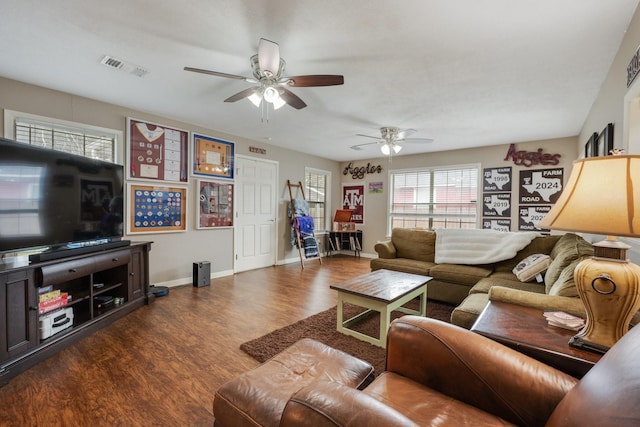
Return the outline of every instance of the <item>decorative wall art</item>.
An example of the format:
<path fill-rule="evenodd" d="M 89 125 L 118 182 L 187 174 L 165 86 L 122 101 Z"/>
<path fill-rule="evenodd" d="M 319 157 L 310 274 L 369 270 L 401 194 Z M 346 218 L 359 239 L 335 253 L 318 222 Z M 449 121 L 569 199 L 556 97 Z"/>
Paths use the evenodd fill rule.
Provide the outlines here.
<path fill-rule="evenodd" d="M 233 179 L 234 175 L 234 143 L 232 142 L 197 134 L 193 134 L 193 145 L 192 174 L 201 176 Z"/>
<path fill-rule="evenodd" d="M 342 210 L 352 210 L 351 222 L 358 224 L 364 224 L 364 206 L 365 188 L 364 184 L 343 184 L 342 199 Z"/>
<path fill-rule="evenodd" d="M 197 213 L 197 228 L 202 229 L 233 226 L 233 198 L 234 184 L 227 182 L 218 182 L 198 180 L 197 185 L 199 193 Z"/>
<path fill-rule="evenodd" d="M 598 133 L 593 133 L 585 145 L 585 149 L 584 156 L 585 158 L 597 156 L 598 146 Z"/>
<path fill-rule="evenodd" d="M 613 123 L 609 123 L 602 131 L 598 136 L 597 141 L 597 156 L 606 156 L 610 155 L 614 145 L 614 127 Z"/>
<path fill-rule="evenodd" d="M 186 183 L 188 179 L 188 145 L 189 135 L 188 131 L 166 127 L 155 123 L 147 122 L 127 117 L 127 152 L 128 178 L 135 179 L 153 180 Z"/>
<path fill-rule="evenodd" d="M 177 232 L 186 231 L 187 205 L 187 187 L 172 187 L 157 185 L 149 185 L 128 183 L 128 190 L 129 203 L 128 208 L 128 233 L 144 233 Z"/>

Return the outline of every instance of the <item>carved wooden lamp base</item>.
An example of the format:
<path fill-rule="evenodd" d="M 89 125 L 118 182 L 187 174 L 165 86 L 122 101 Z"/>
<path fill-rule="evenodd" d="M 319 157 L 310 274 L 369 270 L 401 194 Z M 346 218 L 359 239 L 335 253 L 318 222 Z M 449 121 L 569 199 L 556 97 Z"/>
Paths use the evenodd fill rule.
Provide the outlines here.
<path fill-rule="evenodd" d="M 626 255 L 628 246 L 616 240 L 609 239 L 602 242 L 594 244 L 595 252 L 595 257 L 583 261 L 577 266 L 574 275 L 574 280 L 579 294 L 585 306 L 587 315 L 586 323 L 583 329 L 570 340 L 569 344 L 573 346 L 604 353 L 624 335 L 628 332 L 630 320 L 640 308 L 640 267 L 628 261 Z"/>

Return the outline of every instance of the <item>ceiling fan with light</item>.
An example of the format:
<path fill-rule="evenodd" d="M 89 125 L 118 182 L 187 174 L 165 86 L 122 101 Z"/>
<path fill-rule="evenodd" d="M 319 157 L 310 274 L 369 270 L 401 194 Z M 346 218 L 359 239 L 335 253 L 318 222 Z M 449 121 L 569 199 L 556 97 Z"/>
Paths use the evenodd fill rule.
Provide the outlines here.
<path fill-rule="evenodd" d="M 358 136 L 375 139 L 378 141 L 354 145 L 349 148 L 356 150 L 362 150 L 363 145 L 364 146 L 376 144 L 381 144 L 380 148 L 382 153 L 385 155 L 398 154 L 402 148 L 401 143 L 429 143 L 433 142 L 433 139 L 418 138 L 407 138 L 417 131 L 414 129 L 406 129 L 402 130 L 396 127 L 380 127 L 381 137 L 368 136 L 370 135 L 356 134 Z"/>
<path fill-rule="evenodd" d="M 250 83 L 257 83 L 259 84 L 239 92 L 227 98 L 224 102 L 234 102 L 246 98 L 259 108 L 263 100 L 273 105 L 275 110 L 287 104 L 299 110 L 307 106 L 304 101 L 288 89 L 288 87 L 311 87 L 340 85 L 344 84 L 344 77 L 340 75 L 306 75 L 285 77 L 283 73 L 286 63 L 280 56 L 278 44 L 261 37 L 259 42 L 258 53 L 250 58 L 253 73 L 253 77 L 248 77 L 184 66 L 184 70 L 194 72 L 238 80 L 243 80 Z"/>

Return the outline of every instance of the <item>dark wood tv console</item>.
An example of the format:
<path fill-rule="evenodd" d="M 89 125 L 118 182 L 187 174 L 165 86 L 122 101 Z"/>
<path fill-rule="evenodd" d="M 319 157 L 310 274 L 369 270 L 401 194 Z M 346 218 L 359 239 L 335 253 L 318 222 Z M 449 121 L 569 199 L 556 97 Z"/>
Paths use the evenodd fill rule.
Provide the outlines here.
<path fill-rule="evenodd" d="M 149 289 L 149 254 L 152 242 L 132 242 L 130 246 L 101 250 L 97 247 L 95 252 L 45 262 L 31 263 L 27 261 L 4 264 L 0 271 L 0 356 L 0 386 L 6 384 L 9 379 L 73 343 L 152 301 L 153 297 Z M 68 293 L 71 298 L 66 307 L 73 310 L 73 325 L 43 339 L 40 324 L 41 316 L 38 309 L 39 300 L 38 291 L 47 286 Z M 102 308 L 97 303 L 100 296 L 116 298 L 119 303 Z"/>

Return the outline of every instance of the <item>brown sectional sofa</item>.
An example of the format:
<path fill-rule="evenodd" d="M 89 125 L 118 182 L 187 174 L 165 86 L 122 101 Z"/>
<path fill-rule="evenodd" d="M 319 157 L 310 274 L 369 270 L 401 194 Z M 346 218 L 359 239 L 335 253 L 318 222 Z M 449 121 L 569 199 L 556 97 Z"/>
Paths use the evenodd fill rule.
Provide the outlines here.
<path fill-rule="evenodd" d="M 561 235 L 535 237 L 531 243 L 510 259 L 487 265 L 435 264 L 436 231 L 401 229 L 397 228 L 392 230 L 391 240 L 374 245 L 379 257 L 371 260 L 371 270 L 386 269 L 433 276 L 428 285 L 428 298 L 434 300 L 457 305 L 452 314 L 451 320 L 453 324 L 467 328 L 471 327 L 489 299 L 505 301 L 547 309 L 561 310 L 584 316 L 584 307 L 578 296 L 573 280 L 573 271 L 578 263 L 586 257 L 593 255 L 593 247 L 581 237 L 572 233 Z M 512 271 L 519 262 L 533 254 L 548 254 L 552 259 L 541 284 L 535 281 L 521 282 Z"/>

